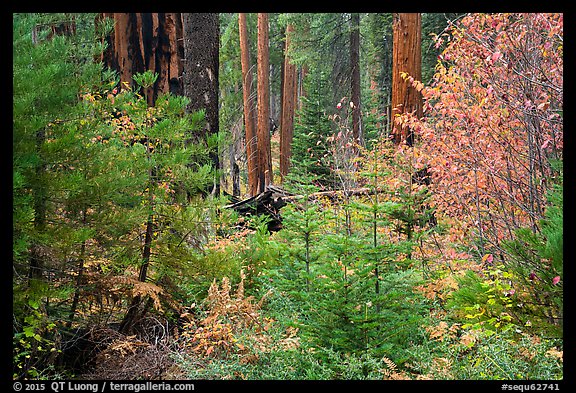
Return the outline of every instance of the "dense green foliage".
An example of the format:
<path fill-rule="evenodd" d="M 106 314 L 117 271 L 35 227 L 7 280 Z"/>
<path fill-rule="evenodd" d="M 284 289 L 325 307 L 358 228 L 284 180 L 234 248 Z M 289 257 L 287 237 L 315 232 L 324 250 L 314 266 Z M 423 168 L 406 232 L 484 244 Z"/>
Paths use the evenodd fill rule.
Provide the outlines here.
<path fill-rule="evenodd" d="M 507 256 L 478 253 L 479 233 L 462 231 L 457 217 L 432 204 L 432 178 L 426 178 L 419 150 L 395 146 L 387 137 L 392 35 L 391 14 L 361 14 L 363 147 L 352 143 L 348 46 L 350 14 L 271 14 L 271 87 L 272 117 L 278 118 L 285 24 L 292 23 L 296 30 L 290 55 L 300 68 L 301 106 L 296 115 L 290 172 L 282 185 L 292 198 L 281 210 L 282 230 L 270 233 L 266 215 L 244 217 L 227 207 L 228 199 L 203 193 L 215 181 L 210 153 L 230 154 L 230 167 L 237 161 L 245 178 L 242 135 L 242 97 L 237 14 L 221 14 L 220 91 L 220 138 L 191 138 L 204 122 L 203 113 L 185 113 L 188 98 L 161 94 L 151 108 L 143 94 L 158 76 L 149 71 L 133 76 L 137 88 L 117 90 L 118 76 L 97 62 L 106 31 L 96 31 L 94 14 L 13 14 L 13 379 L 22 379 L 498 379 L 563 379 L 563 161 L 553 162 L 541 219 L 531 226 L 518 228 L 501 245 Z M 423 83 L 433 83 L 439 54 L 445 46 L 432 42 L 458 14 L 423 14 Z M 248 15 L 252 64 L 256 64 L 256 17 Z M 465 87 L 466 79 L 454 76 Z"/>
<path fill-rule="evenodd" d="M 292 159 L 299 164 L 293 166 L 292 172 L 304 176 L 312 176 L 319 186 L 332 188 L 335 179 L 331 170 L 330 154 L 325 142 L 328 137 L 333 134 L 333 126 L 325 110 L 328 104 L 322 93 L 328 81 L 325 75 L 313 68 L 304 81 L 308 95 L 302 98 L 303 102 L 301 110 L 298 114 L 298 120 L 295 126 L 292 147 Z"/>
<path fill-rule="evenodd" d="M 216 229 L 217 219 L 205 224 L 208 203 L 196 196 L 212 179 L 207 146 L 190 143 L 187 133 L 197 128 L 202 120 L 202 114 L 184 115 L 186 99 L 167 95 L 158 98 L 155 107 L 148 107 L 144 98 L 134 91 L 116 92 L 114 75 L 91 61 L 95 47 L 87 45 L 79 52 L 76 40 L 95 41 L 94 31 L 84 30 L 85 36 L 55 36 L 32 45 L 29 33 L 44 20 L 34 15 L 15 15 L 14 110 L 14 268 L 14 313 L 15 377 L 38 377 L 40 370 L 36 365 L 55 366 L 59 348 L 58 337 L 68 329 L 115 321 L 120 317 L 115 309 L 120 296 L 133 297 L 150 296 L 157 310 L 167 306 L 178 293 L 174 292 L 171 277 L 206 270 L 190 256 L 196 251 L 188 243 L 206 241 Z M 155 77 L 150 72 L 134 77 L 145 88 Z M 89 26 L 95 15 L 86 15 L 81 21 Z M 100 311 L 95 313 L 92 308 L 95 301 L 100 304 Z"/>

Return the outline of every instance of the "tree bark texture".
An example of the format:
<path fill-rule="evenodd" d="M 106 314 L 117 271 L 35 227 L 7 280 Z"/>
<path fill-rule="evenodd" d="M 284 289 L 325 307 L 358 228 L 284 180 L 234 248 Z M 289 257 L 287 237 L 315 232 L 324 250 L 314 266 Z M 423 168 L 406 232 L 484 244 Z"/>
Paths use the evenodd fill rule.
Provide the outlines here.
<path fill-rule="evenodd" d="M 240 42 L 241 62 L 243 82 L 243 93 L 244 115 L 245 133 L 248 179 L 248 194 L 251 196 L 258 194 L 258 160 L 257 149 L 256 126 L 256 105 L 252 91 L 253 82 L 250 58 L 248 33 L 245 13 L 239 13 L 239 30 Z"/>
<path fill-rule="evenodd" d="M 170 92 L 179 95 L 183 93 L 181 81 L 182 69 L 181 60 L 183 56 L 182 27 L 181 17 L 179 13 L 104 13 L 99 15 L 98 19 L 109 18 L 114 19 L 114 29 L 107 38 L 108 47 L 102 56 L 103 63 L 110 68 L 118 71 L 120 78 L 121 86 L 134 87 L 133 75 L 149 70 L 158 73 L 158 78 L 154 85 L 144 92 L 149 106 L 153 106 L 158 95 L 162 93 Z"/>
<path fill-rule="evenodd" d="M 206 110 L 206 126 L 205 133 L 214 133 L 218 131 L 218 80 L 219 30 L 218 13 L 186 13 L 182 15 L 184 35 L 184 94 L 192 100 L 187 108 L 190 113 L 202 109 Z"/>
<path fill-rule="evenodd" d="M 184 94 L 191 100 L 186 110 L 190 113 L 200 110 L 205 110 L 205 127 L 197 137 L 206 137 L 211 134 L 219 133 L 219 35 L 219 18 L 217 13 L 183 13 L 182 17 L 184 37 L 184 67 L 183 80 Z M 210 158 L 215 169 L 220 169 L 218 150 L 210 153 Z M 220 194 L 219 177 L 216 176 L 213 193 Z"/>
<path fill-rule="evenodd" d="M 288 173 L 290 164 L 291 146 L 293 137 L 294 121 L 294 117 L 297 95 L 297 69 L 296 65 L 292 64 L 288 54 L 290 46 L 290 37 L 294 30 L 293 25 L 288 25 L 286 31 L 286 38 L 284 60 L 284 78 L 282 96 L 282 114 L 280 130 L 280 173 L 282 180 Z"/>
<path fill-rule="evenodd" d="M 360 15 L 357 13 L 353 13 L 351 17 L 350 48 L 351 78 L 351 100 L 353 103 L 352 113 L 353 135 L 354 143 L 362 144 L 361 117 L 360 88 L 360 61 L 359 57 L 360 47 Z"/>
<path fill-rule="evenodd" d="M 259 171 L 259 184 L 258 188 L 259 192 L 263 192 L 267 186 L 271 184 L 272 180 L 271 150 L 270 141 L 270 115 L 270 108 L 269 74 L 270 70 L 269 63 L 269 17 L 267 13 L 258 13 L 257 25 L 258 35 L 257 73 L 258 81 L 257 95 L 258 105 L 258 120 L 257 135 Z"/>
<path fill-rule="evenodd" d="M 421 13 L 393 13 L 393 71 L 392 78 L 391 125 L 393 141 L 397 145 L 404 141 L 411 146 L 413 142 L 413 135 L 412 131 L 405 127 L 401 128 L 394 124 L 394 117 L 399 114 L 414 112 L 418 117 L 422 117 L 422 97 L 420 93 L 400 76 L 404 71 L 417 80 L 422 80 L 421 63 Z"/>

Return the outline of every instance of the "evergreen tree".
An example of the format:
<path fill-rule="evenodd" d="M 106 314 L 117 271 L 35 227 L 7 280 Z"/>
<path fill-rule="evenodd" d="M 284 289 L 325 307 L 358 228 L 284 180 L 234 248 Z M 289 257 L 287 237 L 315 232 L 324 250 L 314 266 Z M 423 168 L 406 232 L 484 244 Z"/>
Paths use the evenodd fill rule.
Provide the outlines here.
<path fill-rule="evenodd" d="M 70 285 L 54 286 L 51 282 L 69 273 L 68 269 L 77 266 L 77 259 L 82 259 L 82 245 L 91 234 L 77 213 L 86 211 L 87 202 L 70 203 L 73 207 L 68 218 L 62 209 L 64 201 L 79 196 L 78 187 L 83 175 L 76 173 L 76 181 L 71 184 L 70 171 L 74 169 L 78 154 L 92 154 L 78 151 L 83 146 L 71 147 L 77 140 L 79 132 L 74 126 L 84 114 L 77 104 L 82 89 L 100 84 L 100 65 L 91 61 L 103 48 L 95 43 L 98 38 L 93 22 L 95 14 L 14 14 L 13 77 L 14 86 L 13 103 L 13 234 L 14 294 L 14 339 L 17 344 L 15 348 L 15 376 L 39 377 L 40 365 L 49 354 L 52 343 L 48 338 L 59 316 L 52 316 L 53 308 L 70 294 Z"/>
<path fill-rule="evenodd" d="M 163 288 L 175 286 L 169 278 L 200 270 L 194 257 L 197 242 L 203 242 L 215 233 L 218 225 L 216 210 L 195 197 L 193 204 L 189 199 L 214 182 L 208 150 L 204 144 L 190 144 L 188 132 L 199 128 L 203 120 L 202 112 L 185 115 L 186 99 L 166 94 L 158 97 L 155 106 L 149 107 L 145 98 L 128 88 L 118 94 L 115 74 L 102 71 L 101 64 L 93 63 L 94 53 L 98 48 L 93 15 L 75 17 L 59 15 L 55 22 L 45 23 L 41 15 L 15 15 L 13 176 L 14 180 L 13 256 L 14 270 L 14 310 L 15 376 L 36 377 L 48 367 L 53 367 L 58 349 L 53 338 L 55 334 L 108 322 L 118 319 L 117 308 L 120 299 L 143 299 L 126 306 L 132 311 L 136 303 L 140 311 L 128 319 L 126 331 L 153 306 L 158 309 L 170 304 L 171 294 Z M 140 86 L 148 88 L 157 77 L 149 72 L 134 76 Z M 66 35 L 51 35 L 63 23 L 76 23 L 79 29 L 65 29 Z M 34 44 L 29 38 L 32 31 L 36 31 Z M 78 339 L 65 337 L 61 344 Z M 99 311 L 92 306 L 95 301 L 101 305 Z"/>
<path fill-rule="evenodd" d="M 327 144 L 327 138 L 332 135 L 332 123 L 325 109 L 328 104 L 325 97 L 324 92 L 328 82 L 326 74 L 317 69 L 311 69 L 305 80 L 307 96 L 302 98 L 303 102 L 302 108 L 298 115 L 294 130 L 292 149 L 293 173 L 301 175 L 308 174 L 314 177 L 315 184 L 321 187 L 332 188 L 334 180 L 334 176 L 330 168 L 331 160 Z"/>

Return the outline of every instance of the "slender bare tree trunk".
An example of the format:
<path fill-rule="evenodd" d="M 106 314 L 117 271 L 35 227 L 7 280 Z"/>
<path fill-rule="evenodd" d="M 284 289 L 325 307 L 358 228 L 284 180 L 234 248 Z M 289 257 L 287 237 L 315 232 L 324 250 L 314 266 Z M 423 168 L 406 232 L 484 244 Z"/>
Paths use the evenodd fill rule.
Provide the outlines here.
<path fill-rule="evenodd" d="M 250 60 L 249 46 L 247 26 L 245 13 L 239 13 L 239 26 L 240 42 L 241 62 L 243 81 L 243 91 L 244 113 L 245 133 L 247 161 L 248 183 L 248 190 L 249 196 L 255 196 L 258 192 L 258 165 L 257 142 L 255 127 L 256 127 L 256 105 L 252 91 L 252 87 L 253 81 Z"/>
<path fill-rule="evenodd" d="M 40 234 L 45 232 L 47 216 L 47 202 L 46 187 L 42 180 L 45 176 L 46 166 L 45 160 L 42 153 L 42 148 L 45 142 L 46 135 L 44 129 L 42 129 L 36 132 L 36 153 L 38 156 L 38 161 L 35 166 L 36 180 L 32 187 L 32 194 L 34 210 L 34 218 L 33 225 L 36 232 Z M 45 256 L 41 245 L 35 241 L 30 245 L 30 261 L 28 277 L 30 286 L 31 280 L 42 279 L 45 261 Z"/>
<path fill-rule="evenodd" d="M 422 80 L 421 69 L 421 13 L 393 13 L 393 63 L 392 86 L 392 107 L 391 126 L 394 143 L 397 145 L 404 141 L 411 146 L 413 142 L 413 132 L 406 127 L 400 128 L 392 122 L 396 114 L 415 112 L 418 117 L 422 117 L 422 97 L 420 93 L 406 81 L 401 77 L 401 73 L 405 72 L 415 79 Z"/>
<path fill-rule="evenodd" d="M 299 99 L 297 101 L 297 109 L 301 111 L 303 102 L 302 97 L 306 97 L 307 93 L 305 87 L 304 88 L 304 83 L 306 76 L 308 73 L 308 67 L 305 63 L 301 68 L 300 70 L 299 77 L 299 86 L 298 95 Z"/>
<path fill-rule="evenodd" d="M 258 87 L 257 91 L 258 109 L 258 123 L 257 136 L 259 164 L 259 192 L 263 192 L 267 186 L 271 184 L 273 178 L 272 174 L 269 120 L 270 106 L 269 77 L 269 17 L 267 13 L 258 13 L 258 19 L 257 23 L 258 29 L 258 62 L 257 67 Z"/>
<path fill-rule="evenodd" d="M 359 57 L 360 45 L 360 15 L 357 13 L 353 13 L 351 17 L 350 48 L 351 76 L 351 100 L 353 103 L 352 113 L 353 131 L 353 135 L 354 143 L 361 145 L 363 140 L 361 125 L 361 113 L 360 90 L 360 61 Z"/>
<path fill-rule="evenodd" d="M 282 114 L 280 130 L 280 173 L 282 181 L 288 173 L 290 164 L 291 148 L 294 125 L 294 117 L 297 95 L 297 69 L 296 65 L 292 64 L 289 58 L 288 53 L 290 46 L 290 36 L 294 30 L 293 26 L 289 24 L 286 30 L 285 57 L 284 58 L 284 78 L 282 96 Z"/>

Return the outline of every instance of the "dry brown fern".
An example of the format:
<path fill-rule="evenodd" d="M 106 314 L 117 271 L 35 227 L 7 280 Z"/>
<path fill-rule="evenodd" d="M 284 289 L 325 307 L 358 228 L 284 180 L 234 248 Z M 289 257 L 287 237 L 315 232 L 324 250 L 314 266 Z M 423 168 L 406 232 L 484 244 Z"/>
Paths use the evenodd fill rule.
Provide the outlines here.
<path fill-rule="evenodd" d="M 265 299 L 266 295 L 257 302 L 253 296 L 245 296 L 244 289 L 244 274 L 241 272 L 241 279 L 234 293 L 230 280 L 226 277 L 222 278 L 220 285 L 214 280 L 209 289 L 205 303 L 207 310 L 207 315 L 199 322 L 192 320 L 185 326 L 185 330 L 181 335 L 187 343 L 186 345 L 196 353 L 207 357 L 212 356 L 224 357 L 233 352 L 242 354 L 246 356 L 255 356 L 254 352 L 249 350 L 240 339 L 248 328 L 251 332 L 250 339 L 252 349 L 264 350 L 270 340 L 266 333 L 269 327 L 269 321 L 261 318 L 259 311 Z"/>
<path fill-rule="evenodd" d="M 381 360 L 386 364 L 386 368 L 379 370 L 384 375 L 384 379 L 391 380 L 410 380 L 411 378 L 403 371 L 399 371 L 397 365 L 390 359 L 384 356 Z"/>

